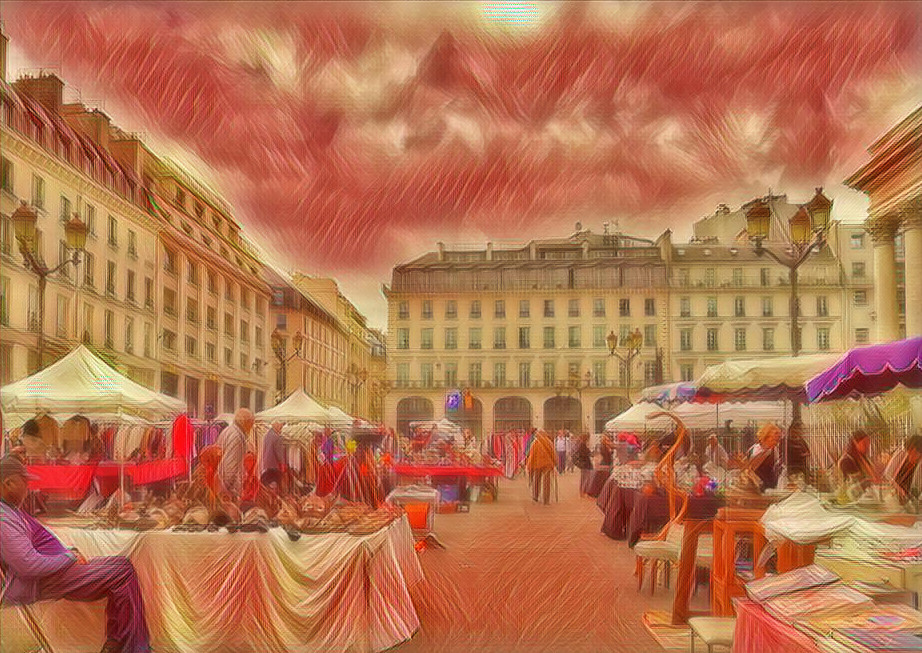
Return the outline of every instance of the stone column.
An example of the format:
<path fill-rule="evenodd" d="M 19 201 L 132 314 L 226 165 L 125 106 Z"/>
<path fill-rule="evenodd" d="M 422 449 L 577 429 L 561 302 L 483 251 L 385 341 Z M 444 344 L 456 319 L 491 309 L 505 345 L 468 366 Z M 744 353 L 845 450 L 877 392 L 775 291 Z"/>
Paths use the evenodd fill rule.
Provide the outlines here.
<path fill-rule="evenodd" d="M 897 298 L 895 251 L 894 238 L 896 232 L 897 222 L 888 217 L 875 217 L 869 219 L 868 226 L 873 242 L 874 280 L 875 289 L 876 333 L 875 340 L 879 343 L 895 340 L 899 337 L 899 322 Z"/>
<path fill-rule="evenodd" d="M 922 336 L 922 198 L 917 198 L 910 206 L 904 217 L 905 301 L 906 337 Z"/>

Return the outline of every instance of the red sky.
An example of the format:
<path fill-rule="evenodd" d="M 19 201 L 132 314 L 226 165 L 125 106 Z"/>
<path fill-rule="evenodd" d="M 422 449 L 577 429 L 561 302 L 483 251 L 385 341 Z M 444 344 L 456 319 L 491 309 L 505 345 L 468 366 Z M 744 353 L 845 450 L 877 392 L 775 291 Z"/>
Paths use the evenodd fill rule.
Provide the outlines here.
<path fill-rule="evenodd" d="M 17 66 L 55 68 L 86 103 L 102 105 L 120 127 L 147 133 L 159 151 L 195 162 L 237 210 L 237 217 L 283 267 L 333 275 L 375 324 L 384 324 L 385 309 L 379 290 L 393 265 L 434 248 L 435 241 L 470 243 L 571 233 L 575 220 L 600 232 L 603 220 L 619 220 L 624 231 L 653 236 L 668 227 L 685 236 L 689 224 L 721 202 L 736 205 L 773 187 L 803 202 L 815 186 L 824 185 L 837 201 L 837 218 L 861 220 L 862 201 L 838 184 L 866 158 L 865 146 L 922 101 L 921 3 L 674 4 L 400 3 L 371 4 L 132 2 L 5 2 L 3 17 Z"/>

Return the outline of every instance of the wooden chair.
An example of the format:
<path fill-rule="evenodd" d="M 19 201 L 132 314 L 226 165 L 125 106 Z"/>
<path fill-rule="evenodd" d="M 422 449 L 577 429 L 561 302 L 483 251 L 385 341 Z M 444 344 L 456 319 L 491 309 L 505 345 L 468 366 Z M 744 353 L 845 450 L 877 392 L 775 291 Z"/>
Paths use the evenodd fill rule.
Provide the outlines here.
<path fill-rule="evenodd" d="M 23 617 L 31 632 L 39 644 L 39 649 L 30 653 L 36 653 L 41 650 L 44 653 L 54 653 L 54 652 L 30 605 L 13 605 L 8 607 L 10 607 L 18 610 Z M 5 574 L 1 566 L 0 568 L 0 607 L 3 607 L 3 602 L 7 589 L 7 584 Z"/>
<path fill-rule="evenodd" d="M 696 637 L 704 642 L 707 647 L 708 653 L 712 653 L 714 646 L 720 646 L 732 649 L 736 618 L 694 617 L 688 621 L 691 631 L 691 653 L 695 652 L 695 641 Z"/>

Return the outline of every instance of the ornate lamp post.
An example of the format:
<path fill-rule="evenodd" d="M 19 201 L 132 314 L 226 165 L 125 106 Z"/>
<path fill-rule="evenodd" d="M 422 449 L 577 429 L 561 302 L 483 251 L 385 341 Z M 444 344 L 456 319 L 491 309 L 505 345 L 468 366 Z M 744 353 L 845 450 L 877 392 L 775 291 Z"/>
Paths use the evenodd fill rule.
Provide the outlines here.
<path fill-rule="evenodd" d="M 633 332 L 619 338 L 612 330 L 607 337 L 606 340 L 610 352 L 610 356 L 617 357 L 621 363 L 625 373 L 626 388 L 628 403 L 631 403 L 630 396 L 630 392 L 633 384 L 632 379 L 632 372 L 635 359 L 639 356 L 643 343 L 643 336 L 638 327 Z"/>
<path fill-rule="evenodd" d="M 75 212 L 65 226 L 66 248 L 72 252 L 71 256 L 52 268 L 47 267 L 38 250 L 36 236 L 38 214 L 24 199 L 11 216 L 15 234 L 26 269 L 38 277 L 38 354 L 39 368 L 44 367 L 44 305 L 47 277 L 59 271 L 69 264 L 78 265 L 86 244 L 87 227 Z"/>
<path fill-rule="evenodd" d="M 277 402 L 287 393 L 287 365 L 289 361 L 296 357 L 300 358 L 303 344 L 303 336 L 299 330 L 293 338 L 293 345 L 294 351 L 291 355 L 287 355 L 285 343 L 285 339 L 276 327 L 270 337 L 270 343 L 273 351 L 279 363 L 277 382 Z M 304 381 L 303 364 L 302 366 L 302 378 L 301 389 L 304 389 Z"/>
<path fill-rule="evenodd" d="M 366 382 L 368 378 L 368 372 L 365 368 L 360 369 L 353 363 L 347 373 L 347 382 L 350 387 L 352 399 L 351 404 L 351 413 L 355 415 L 357 408 L 357 395 L 359 390 Z"/>

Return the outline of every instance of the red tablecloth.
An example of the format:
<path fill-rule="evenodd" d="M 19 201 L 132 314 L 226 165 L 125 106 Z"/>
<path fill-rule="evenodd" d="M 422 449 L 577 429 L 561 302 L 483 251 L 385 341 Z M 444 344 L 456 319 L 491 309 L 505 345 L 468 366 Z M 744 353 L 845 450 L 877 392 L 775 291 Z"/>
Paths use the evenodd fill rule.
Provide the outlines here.
<path fill-rule="evenodd" d="M 39 478 L 29 481 L 29 489 L 42 491 L 57 496 L 72 500 L 80 499 L 85 496 L 94 475 L 95 465 L 28 465 L 28 472 Z"/>
<path fill-rule="evenodd" d="M 762 651 L 783 651 L 787 653 L 821 653 L 813 639 L 793 627 L 774 618 L 759 605 L 747 599 L 740 599 L 735 602 L 737 617 L 733 646 L 733 653 L 758 653 Z"/>
<path fill-rule="evenodd" d="M 401 476 L 425 477 L 430 476 L 479 478 L 484 477 L 497 477 L 502 475 L 502 469 L 497 467 L 463 466 L 419 465 L 397 464 L 394 468 L 396 473 Z"/>
<path fill-rule="evenodd" d="M 187 468 L 186 461 L 180 458 L 146 462 L 138 464 L 131 469 L 130 473 L 132 480 L 135 485 L 143 485 L 176 478 L 187 474 Z"/>

